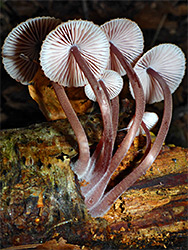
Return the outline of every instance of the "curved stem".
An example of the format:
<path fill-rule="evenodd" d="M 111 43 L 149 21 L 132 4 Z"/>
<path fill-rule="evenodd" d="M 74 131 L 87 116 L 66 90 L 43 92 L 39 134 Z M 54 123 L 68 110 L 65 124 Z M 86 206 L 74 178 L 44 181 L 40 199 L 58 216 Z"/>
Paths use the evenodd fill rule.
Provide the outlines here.
<path fill-rule="evenodd" d="M 136 105 L 135 116 L 134 121 L 132 125 L 127 134 L 120 145 L 120 146 L 116 152 L 112 160 L 110 168 L 116 169 L 119 165 L 121 161 L 128 151 L 134 139 L 142 121 L 143 116 L 145 109 L 144 93 L 139 79 L 137 75 L 134 71 L 131 65 L 127 62 L 125 58 L 117 48 L 111 43 L 111 50 L 117 57 L 126 71 L 128 77 L 131 83 L 135 97 Z"/>
<path fill-rule="evenodd" d="M 92 88 L 94 92 L 101 111 L 103 122 L 103 128 L 104 126 L 103 132 L 104 142 L 104 146 L 105 158 L 103 154 L 103 156 L 101 162 L 101 167 L 109 166 L 108 165 L 109 163 L 111 158 L 113 147 L 113 135 L 112 120 L 111 111 L 108 99 L 106 95 L 94 76 L 88 67 L 88 66 L 85 61 L 82 57 L 77 46 L 75 44 L 71 49 L 71 53 L 72 53 L 80 68 L 84 74 Z"/>
<path fill-rule="evenodd" d="M 142 158 L 142 162 L 143 161 L 145 157 L 146 157 L 149 152 L 151 148 L 151 138 L 149 130 L 143 121 L 142 121 L 141 125 L 145 132 L 146 136 L 146 149 Z"/>
<path fill-rule="evenodd" d="M 108 170 L 104 175 L 102 178 L 103 179 L 98 180 L 97 185 L 93 187 L 94 188 L 86 191 L 89 191 L 86 197 L 90 197 L 94 194 L 92 193 L 101 194 L 101 198 L 107 186 L 112 175 L 112 172 Z M 149 131 L 144 122 L 142 120 L 141 125 L 144 130 L 146 134 L 146 149 L 141 161 L 142 162 L 147 155 L 151 147 L 151 139 Z M 98 203 L 100 203 L 100 200 L 98 200 Z M 94 207 L 96 205 L 95 203 Z M 92 210 L 92 207 L 91 208 Z"/>
<path fill-rule="evenodd" d="M 125 58 L 119 50 L 111 43 L 111 52 L 113 52 L 117 57 L 126 71 L 130 81 L 131 82 L 135 97 L 136 102 L 136 106 L 134 122 L 114 155 L 110 164 L 106 172 L 103 177 L 90 191 L 86 196 L 85 199 L 86 206 L 90 209 L 91 208 L 98 203 L 101 198 L 102 197 L 110 179 L 113 173 L 119 165 L 122 160 L 128 151 L 132 143 L 141 124 L 145 108 L 144 94 L 141 83 L 140 82 L 138 77 L 134 71 L 131 65 L 127 62 Z"/>
<path fill-rule="evenodd" d="M 104 134 L 100 140 L 99 145 L 96 149 L 98 152 L 100 148 L 100 153 L 99 155 L 95 154 L 95 151 L 94 154 L 92 156 L 93 159 L 95 156 L 96 155 L 97 157 L 93 166 L 91 174 L 91 179 L 89 178 L 90 185 L 88 186 L 92 186 L 95 185 L 96 181 L 100 179 L 102 177 L 106 170 L 111 159 L 112 154 L 112 150 L 111 149 L 111 154 L 106 154 L 106 150 L 108 150 L 108 148 L 106 148 L 106 146 Z M 106 89 L 106 87 L 102 79 L 98 80 L 98 81 L 105 94 L 107 98 L 110 109 L 112 122 L 112 127 L 113 125 L 112 112 L 112 109 L 110 99 Z M 111 145 L 113 150 L 113 147 L 114 141 L 112 141 Z M 89 177 L 88 175 L 87 179 L 88 181 L 88 177 Z M 106 164 L 106 165 L 104 164 L 105 162 Z M 88 188 L 89 187 L 85 188 L 88 189 Z M 102 165 L 102 169 L 101 167 Z"/>
<path fill-rule="evenodd" d="M 112 114 L 113 132 L 114 130 L 114 143 L 116 138 L 118 128 L 119 120 L 119 96 L 117 96 L 111 100 Z"/>
<path fill-rule="evenodd" d="M 103 148 L 104 137 L 102 137 L 98 145 L 97 146 L 95 151 L 92 156 L 91 159 L 90 163 L 91 163 L 93 167 L 92 171 L 90 171 L 91 175 L 87 176 L 86 178 L 90 183 L 86 189 L 86 185 L 85 188 L 85 189 L 89 190 L 94 185 L 98 182 L 105 172 L 107 168 L 107 167 L 103 166 L 102 170 L 101 167 L 103 157 L 109 157 L 109 155 L 106 155 L 105 152 L 105 148 Z M 110 100 L 105 86 L 102 80 L 99 80 L 99 82 L 104 91 L 108 99 L 111 110 L 112 118 L 113 132 L 114 136 L 113 137 L 113 141 L 112 145 L 114 145 L 115 140 L 117 132 L 119 117 L 119 98 L 118 96 Z M 99 154 L 100 151 L 100 156 L 98 160 L 97 157 Z M 93 163 L 95 160 L 96 164 L 94 166 Z M 109 162 L 109 160 L 105 161 L 108 162 Z"/>
<path fill-rule="evenodd" d="M 104 174 L 105 172 L 105 168 L 101 171 L 97 171 L 96 167 L 98 167 L 94 165 L 97 159 L 97 157 L 101 152 L 103 147 L 103 143 L 104 137 L 102 137 L 95 150 L 92 156 L 91 155 L 90 166 L 90 171 L 86 177 L 84 176 L 89 183 L 85 186 L 82 186 L 81 189 L 82 195 L 86 196 L 89 191 L 98 183 Z M 118 126 L 119 114 L 119 97 L 117 96 L 111 100 L 112 117 L 113 129 L 114 133 L 113 142 L 113 146 L 115 141 Z M 98 164 L 101 162 L 99 161 L 96 163 Z M 100 168 L 100 165 L 99 166 Z"/>
<path fill-rule="evenodd" d="M 118 125 L 119 119 L 119 96 L 117 96 L 114 98 L 110 100 L 106 87 L 103 81 L 104 80 L 99 80 L 99 82 L 102 88 L 108 99 L 111 110 L 112 117 L 112 121 L 114 137 L 114 142 L 116 137 Z"/>
<path fill-rule="evenodd" d="M 82 195 L 85 195 L 86 191 L 87 193 L 89 189 L 94 185 L 96 184 L 92 182 L 95 181 L 95 175 L 99 176 L 99 180 L 101 174 L 102 176 L 105 169 L 105 166 L 102 170 L 104 171 L 100 171 L 101 169 L 101 162 L 103 159 L 103 157 L 105 157 L 103 148 L 104 144 L 104 136 L 102 136 L 95 150 L 90 159 L 89 164 L 88 170 L 82 178 L 86 181 L 90 183 L 85 186 L 80 187 L 82 191 Z M 109 103 L 111 109 L 110 97 L 109 99 L 109 97 L 104 83 L 102 79 L 98 80 L 106 96 Z M 107 157 L 112 157 L 109 155 L 107 155 Z M 113 119 L 113 116 L 112 117 Z M 108 163 L 108 160 L 107 161 Z"/>
<path fill-rule="evenodd" d="M 74 171 L 80 178 L 87 170 L 90 157 L 90 151 L 88 142 L 86 134 L 69 100 L 65 91 L 64 87 L 60 85 L 57 83 L 53 82 L 53 86 L 56 94 L 61 105 L 69 121 L 76 136 L 78 142 L 79 150 L 79 157 L 74 167 Z"/>
<path fill-rule="evenodd" d="M 137 168 L 135 169 L 117 185 L 105 195 L 103 197 L 97 205 L 90 210 L 90 214 L 94 217 L 101 216 L 106 212 L 107 212 L 110 207 L 120 195 L 124 192 L 132 185 L 136 182 L 136 180 L 142 176 L 152 164 L 158 155 L 161 149 L 163 143 L 167 135 L 171 120 L 172 110 L 172 98 L 171 93 L 165 81 L 157 72 L 150 68 L 148 68 L 147 72 L 158 81 L 163 91 L 164 97 L 164 109 L 162 122 L 157 136 L 155 141 L 151 149 L 147 155 Z"/>

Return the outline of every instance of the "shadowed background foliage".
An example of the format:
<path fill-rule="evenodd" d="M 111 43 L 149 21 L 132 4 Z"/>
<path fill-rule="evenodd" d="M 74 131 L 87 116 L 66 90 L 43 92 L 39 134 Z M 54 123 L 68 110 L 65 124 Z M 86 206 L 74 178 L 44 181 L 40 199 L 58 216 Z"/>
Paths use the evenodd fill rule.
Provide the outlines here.
<path fill-rule="evenodd" d="M 51 0 L 47 1 L 35 0 L 24 1 L 8 0 L 0 0 L 1 10 L 0 14 L 1 26 L 0 33 L 2 46 L 5 38 L 14 26 L 31 17 L 44 16 L 53 16 L 64 21 L 75 19 L 86 19 L 100 25 L 111 19 L 125 17 L 137 22 L 143 32 L 145 43 L 145 51 L 156 45 L 163 43 L 173 43 L 179 46 L 187 56 L 187 25 L 188 21 L 187 14 L 188 12 L 187 1 L 160 1 L 156 0 L 150 1 L 114 1 L 88 0 L 76 1 L 72 0 L 64 1 L 57 1 Z M 0 127 L 3 129 L 27 126 L 36 123 L 45 121 L 45 118 L 39 109 L 37 104 L 32 99 L 29 94 L 27 87 L 22 85 L 11 79 L 4 69 L 1 63 L 1 96 L 0 119 Z M 188 134 L 187 130 L 188 116 L 187 94 L 188 94 L 187 76 L 186 74 L 180 86 L 173 96 L 174 107 L 171 127 L 166 141 L 184 147 L 188 147 Z M 163 107 L 163 103 L 148 105 L 147 110 L 156 112 L 161 119 Z M 156 132 L 158 127 L 153 131 Z"/>

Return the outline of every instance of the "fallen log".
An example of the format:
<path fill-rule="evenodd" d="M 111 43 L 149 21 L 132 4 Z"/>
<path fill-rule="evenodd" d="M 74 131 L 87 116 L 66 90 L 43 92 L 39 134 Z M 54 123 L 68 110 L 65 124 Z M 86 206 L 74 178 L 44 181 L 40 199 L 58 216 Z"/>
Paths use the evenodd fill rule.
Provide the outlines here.
<path fill-rule="evenodd" d="M 71 169 L 71 163 L 77 156 L 77 143 L 69 124 L 65 119 L 31 126 L 26 128 L 14 129 L 0 131 L 0 137 L 1 191 L 1 208 L 0 212 L 1 228 L 0 236 L 1 248 L 30 244 L 40 244 L 52 240 L 59 240 L 62 236 L 67 242 L 83 249 L 126 249 L 133 248 L 146 249 L 178 247 L 186 247 L 187 235 L 187 169 L 188 163 L 187 158 L 188 150 L 178 147 L 164 145 L 159 156 L 146 174 L 141 178 L 126 192 L 120 197 L 103 217 L 94 219 L 88 213 L 75 176 Z M 95 116 L 90 120 L 85 115 L 80 118 L 87 131 L 91 147 L 101 138 L 101 122 L 99 117 Z M 117 171 L 125 174 L 128 169 L 134 164 L 134 160 L 141 152 L 140 147 L 145 138 L 137 138 Z M 111 184 L 118 180 L 116 172 Z"/>

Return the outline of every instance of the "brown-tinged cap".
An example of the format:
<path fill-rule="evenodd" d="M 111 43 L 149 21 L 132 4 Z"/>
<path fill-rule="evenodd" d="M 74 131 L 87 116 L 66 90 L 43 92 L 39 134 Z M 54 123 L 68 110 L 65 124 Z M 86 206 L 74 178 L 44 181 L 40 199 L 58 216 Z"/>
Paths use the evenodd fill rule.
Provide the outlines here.
<path fill-rule="evenodd" d="M 116 46 L 125 57 L 127 61 L 131 64 L 135 62 L 139 57 L 143 51 L 143 42 L 144 44 L 143 36 L 142 32 L 139 27 L 136 23 L 128 19 L 124 18 L 120 19 L 114 19 L 108 22 L 104 23 L 101 27 L 107 36 L 108 40 Z M 117 58 L 112 52 L 111 54 L 108 67 L 108 68 L 116 71 L 122 75 L 126 75 L 126 72 Z"/>
<path fill-rule="evenodd" d="M 43 43 L 42 47 L 40 60 L 42 68 L 46 76 L 51 80 L 60 84 L 61 85 L 69 87 L 80 87 L 88 84 L 88 81 L 80 69 L 78 64 L 75 59 L 71 51 L 72 46 L 77 46 L 79 50 L 81 55 L 96 78 L 97 80 L 103 74 L 105 69 L 106 69 L 109 57 L 109 44 L 105 34 L 99 27 L 91 22 L 82 20 L 74 20 L 64 23 L 60 24 L 57 28 L 48 35 Z"/>
<path fill-rule="evenodd" d="M 162 101 L 164 97 L 162 89 L 156 79 L 147 73 L 147 68 L 151 68 L 156 71 L 159 75 L 163 77 L 172 94 L 176 90 L 181 82 L 185 72 L 185 58 L 184 54 L 181 49 L 177 46 L 172 44 L 162 44 L 152 48 L 152 49 L 146 52 L 138 61 L 134 67 L 134 69 L 138 76 L 143 87 L 146 103 L 150 103 L 149 104 Z M 131 84 L 129 84 L 130 90 L 133 97 L 134 95 L 132 89 Z"/>
<path fill-rule="evenodd" d="M 5 69 L 12 78 L 24 84 L 28 84 L 33 78 L 36 72 L 37 72 L 38 66 L 36 62 L 39 62 L 39 55 L 42 43 L 48 33 L 61 23 L 61 19 L 56 19 L 52 17 L 37 17 L 35 18 L 31 18 L 21 23 L 14 28 L 9 34 L 5 40 L 4 44 L 2 48 L 2 52 L 3 62 Z"/>

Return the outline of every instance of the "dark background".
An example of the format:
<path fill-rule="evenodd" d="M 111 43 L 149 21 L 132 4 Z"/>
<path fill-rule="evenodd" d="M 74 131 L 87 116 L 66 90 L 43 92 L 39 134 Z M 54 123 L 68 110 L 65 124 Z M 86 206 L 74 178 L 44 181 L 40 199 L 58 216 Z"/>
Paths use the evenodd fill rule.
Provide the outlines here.
<path fill-rule="evenodd" d="M 1 25 L 0 34 L 2 47 L 5 38 L 14 26 L 31 17 L 44 16 L 53 16 L 59 18 L 63 21 L 75 19 L 84 19 L 91 20 L 95 23 L 100 25 L 111 19 L 125 17 L 137 22 L 143 32 L 145 43 L 145 51 L 156 45 L 163 43 L 172 43 L 178 45 L 183 51 L 187 58 L 187 50 L 188 10 L 187 1 L 160 1 L 156 0 L 150 1 L 131 1 L 127 0 L 119 1 L 112 1 L 88 0 L 76 1 L 72 0 L 66 1 L 57 1 L 51 0 L 47 1 L 35 0 L 28 1 L 0 0 L 1 10 L 0 15 Z M 27 87 L 20 84 L 9 77 L 1 64 L 1 94 L 0 117 L 0 123 L 1 129 L 3 129 L 27 126 L 34 123 L 45 121 L 44 117 L 38 108 L 37 104 L 33 101 L 29 95 Z M 167 143 L 171 143 L 185 147 L 188 147 L 188 112 L 187 97 L 188 91 L 187 76 L 186 74 L 180 86 L 173 96 L 174 107 L 171 127 L 167 137 Z M 148 106 L 147 110 L 155 111 L 161 119 L 163 107 L 163 102 Z"/>

